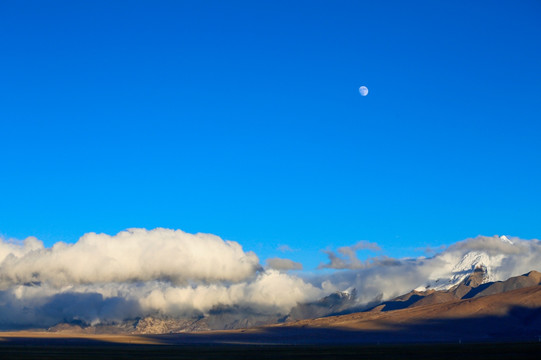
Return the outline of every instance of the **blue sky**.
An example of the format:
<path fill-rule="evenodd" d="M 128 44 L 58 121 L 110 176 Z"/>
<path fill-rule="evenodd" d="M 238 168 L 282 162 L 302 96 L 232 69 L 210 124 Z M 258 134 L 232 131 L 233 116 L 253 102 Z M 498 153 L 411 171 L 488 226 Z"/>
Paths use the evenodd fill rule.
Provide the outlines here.
<path fill-rule="evenodd" d="M 451 243 L 477 235 L 507 234 L 524 238 L 539 238 L 541 214 L 541 122 L 541 5 L 538 1 L 368 2 L 355 1 L 181 2 L 177 1 L 139 2 L 5 1 L 0 6 L 0 233 L 5 238 L 38 237 L 49 246 L 58 241 L 74 242 L 86 232 L 114 233 L 132 227 L 181 229 L 188 232 L 207 232 L 241 243 L 246 250 L 254 250 L 262 260 L 281 255 L 303 263 L 308 271 L 326 259 L 321 249 L 350 245 L 362 240 L 377 242 L 387 256 L 419 256 L 425 247 Z M 371 92 L 364 98 L 356 90 L 364 84 Z M 295 252 L 281 253 L 278 246 L 287 244 Z"/>

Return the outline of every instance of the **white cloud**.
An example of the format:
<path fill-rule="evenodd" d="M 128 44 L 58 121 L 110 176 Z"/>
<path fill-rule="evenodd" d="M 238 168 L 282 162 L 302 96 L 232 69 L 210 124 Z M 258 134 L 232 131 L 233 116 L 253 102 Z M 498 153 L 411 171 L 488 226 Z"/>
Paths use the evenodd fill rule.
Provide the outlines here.
<path fill-rule="evenodd" d="M 52 286 L 60 287 L 65 285 L 160 280 L 167 280 L 175 284 L 185 284 L 189 282 L 198 282 L 241 281 L 253 276 L 260 267 L 258 257 L 252 252 L 245 252 L 237 242 L 223 240 L 215 235 L 207 234 L 191 234 L 181 231 L 158 228 L 150 231 L 143 229 L 130 229 L 113 236 L 91 233 L 84 235 L 76 244 L 57 243 L 50 249 L 44 248 L 42 243 L 34 239 L 27 239 L 22 246 L 4 242 L 0 247 L 0 256 L 4 255 L 0 267 L 0 290 L 14 285 L 35 282 L 44 282 Z"/>
<path fill-rule="evenodd" d="M 177 315 L 189 313 L 195 311 L 206 313 L 215 306 L 242 306 L 256 308 L 261 312 L 272 314 L 276 312 L 286 313 L 299 302 L 309 301 L 322 295 L 322 291 L 298 278 L 272 270 L 268 270 L 259 274 L 249 281 L 232 284 L 209 284 L 192 287 L 177 287 L 166 284 L 148 284 L 137 292 L 133 294 L 145 311 L 150 312 L 156 311 L 164 314 Z M 287 288 L 287 294 L 283 290 Z"/>
<path fill-rule="evenodd" d="M 67 319 L 77 319 L 90 323 L 105 321 L 115 321 L 153 314 L 169 316 L 189 316 L 208 313 L 211 309 L 222 306 L 241 306 L 262 314 L 286 313 L 299 302 L 311 301 L 323 295 L 323 291 L 300 278 L 273 270 L 263 270 L 256 255 L 251 252 L 245 252 L 239 243 L 224 240 L 212 234 L 189 234 L 181 231 L 158 228 L 150 231 L 143 229 L 130 229 L 113 236 L 91 233 L 85 235 L 75 244 L 56 243 L 52 248 L 45 248 L 41 242 L 32 237 L 22 242 L 0 240 L 0 328 L 10 328 L 23 326 L 50 326 Z"/>

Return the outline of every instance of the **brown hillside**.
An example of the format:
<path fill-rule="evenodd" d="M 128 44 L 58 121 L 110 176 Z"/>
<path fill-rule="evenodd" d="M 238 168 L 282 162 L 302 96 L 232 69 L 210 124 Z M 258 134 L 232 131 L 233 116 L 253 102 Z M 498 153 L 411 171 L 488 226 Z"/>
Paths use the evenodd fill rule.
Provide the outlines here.
<path fill-rule="evenodd" d="M 362 330 L 369 330 L 397 328 L 404 324 L 420 323 L 432 320 L 440 319 L 477 318 L 491 316 L 496 317 L 513 316 L 512 310 L 516 308 L 535 309 L 541 309 L 541 285 L 524 288 L 498 294 L 463 300 L 456 300 L 438 304 L 419 306 L 387 312 L 364 312 L 311 320 L 305 320 L 289 324 L 278 325 L 284 327 L 310 327 L 343 328 Z"/>
<path fill-rule="evenodd" d="M 489 284 L 485 287 L 482 285 L 477 289 L 481 290 L 472 297 L 478 297 L 496 294 L 513 290 L 528 287 L 534 286 L 539 284 L 541 280 L 541 273 L 536 271 L 532 271 L 527 274 L 520 276 L 510 278 L 505 281 L 500 281 Z"/>

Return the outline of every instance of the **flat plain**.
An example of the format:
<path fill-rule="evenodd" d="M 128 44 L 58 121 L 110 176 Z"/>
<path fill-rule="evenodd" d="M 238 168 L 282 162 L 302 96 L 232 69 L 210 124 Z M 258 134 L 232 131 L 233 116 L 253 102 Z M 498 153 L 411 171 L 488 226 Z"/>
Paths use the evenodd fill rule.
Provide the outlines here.
<path fill-rule="evenodd" d="M 81 338 L 49 338 L 42 337 L 38 338 L 14 338 L 0 343 L 1 359 L 94 359 L 98 358 L 117 359 L 248 359 L 413 359 L 493 359 L 538 359 L 541 348 L 541 343 L 536 342 L 524 343 L 415 344 L 355 345 L 275 345 L 205 344 L 163 345 L 137 344 L 129 343 L 119 343 L 116 337 L 110 342 L 89 337 Z"/>

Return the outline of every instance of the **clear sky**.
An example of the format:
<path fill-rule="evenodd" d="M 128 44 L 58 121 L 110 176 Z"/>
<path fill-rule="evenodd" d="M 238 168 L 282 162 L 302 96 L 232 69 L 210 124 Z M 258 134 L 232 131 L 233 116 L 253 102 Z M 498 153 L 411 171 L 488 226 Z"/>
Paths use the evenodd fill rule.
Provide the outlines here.
<path fill-rule="evenodd" d="M 131 1 L 1 1 L 0 10 L 0 234 L 5 238 L 37 237 L 49 246 L 58 241 L 74 242 L 86 232 L 116 233 L 130 227 L 181 229 L 188 232 L 207 232 L 241 243 L 246 250 L 254 250 L 262 261 L 271 256 L 287 257 L 303 263 L 308 271 L 326 259 L 322 249 L 351 245 L 361 240 L 377 242 L 388 256 L 422 256 L 420 248 L 448 244 L 477 235 L 507 234 L 527 239 L 541 237 L 541 3 L 537 1 Z M 365 98 L 357 90 L 362 84 L 370 88 Z M 283 253 L 278 248 L 285 245 L 296 251 Z"/>

